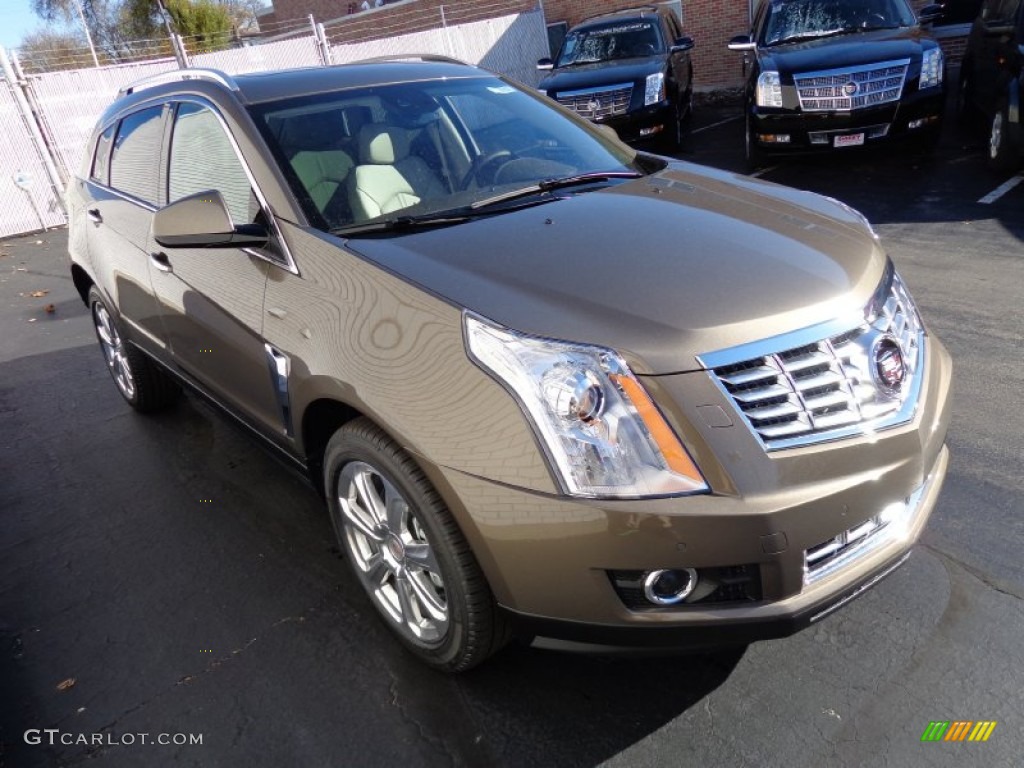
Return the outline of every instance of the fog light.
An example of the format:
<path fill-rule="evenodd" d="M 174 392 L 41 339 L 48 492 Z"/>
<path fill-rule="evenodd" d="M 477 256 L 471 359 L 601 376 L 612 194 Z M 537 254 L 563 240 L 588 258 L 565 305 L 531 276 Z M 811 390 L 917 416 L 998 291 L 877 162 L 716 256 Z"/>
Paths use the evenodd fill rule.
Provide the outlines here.
<path fill-rule="evenodd" d="M 640 129 L 639 135 L 642 137 L 653 135 L 660 132 L 664 129 L 664 126 L 659 124 L 660 125 Z"/>
<path fill-rule="evenodd" d="M 657 605 L 673 605 L 683 601 L 691 594 L 698 584 L 698 577 L 696 571 L 691 568 L 672 570 L 658 570 L 650 572 L 644 577 L 643 584 L 644 596 L 650 602 Z"/>
<path fill-rule="evenodd" d="M 908 123 L 908 130 L 914 130 L 935 122 L 940 118 L 936 115 L 935 115 L 913 120 Z"/>

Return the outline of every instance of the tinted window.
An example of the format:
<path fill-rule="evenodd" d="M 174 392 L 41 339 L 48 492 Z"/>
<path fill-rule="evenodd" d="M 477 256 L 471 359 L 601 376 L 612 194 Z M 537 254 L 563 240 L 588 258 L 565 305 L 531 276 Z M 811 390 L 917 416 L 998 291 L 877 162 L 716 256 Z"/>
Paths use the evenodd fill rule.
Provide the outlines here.
<path fill-rule="evenodd" d="M 192 103 L 179 105 L 173 130 L 168 175 L 168 201 L 172 202 L 196 193 L 216 189 L 222 194 L 233 222 L 237 224 L 251 223 L 258 212 L 258 205 L 245 171 L 218 117 L 208 108 Z"/>
<path fill-rule="evenodd" d="M 98 139 L 95 151 L 90 177 L 94 180 L 104 184 L 109 184 L 109 167 L 111 148 L 115 131 L 117 127 L 116 122 L 104 130 Z"/>
<path fill-rule="evenodd" d="M 162 139 L 162 107 L 152 107 L 130 115 L 121 121 L 110 159 L 110 186 L 150 204 L 157 205 L 158 196 L 159 152 Z"/>

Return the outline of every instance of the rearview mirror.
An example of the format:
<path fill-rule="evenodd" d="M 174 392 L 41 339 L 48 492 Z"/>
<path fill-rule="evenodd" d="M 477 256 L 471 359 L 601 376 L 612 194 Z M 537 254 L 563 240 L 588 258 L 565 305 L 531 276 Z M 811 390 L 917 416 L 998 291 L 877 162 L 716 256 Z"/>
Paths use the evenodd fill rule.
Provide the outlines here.
<path fill-rule="evenodd" d="M 918 14 L 918 20 L 921 25 L 931 24 L 941 19 L 944 14 L 944 7 L 940 4 L 930 4 L 921 8 Z"/>
<path fill-rule="evenodd" d="M 537 61 L 537 69 L 543 71 L 549 70 L 553 69 L 553 61 L 549 58 L 544 57 Z"/>
<path fill-rule="evenodd" d="M 676 39 L 670 49 L 671 53 L 687 52 L 693 49 L 695 45 L 693 38 L 686 36 Z"/>
<path fill-rule="evenodd" d="M 257 224 L 234 226 L 221 193 L 216 190 L 208 190 L 181 199 L 164 207 L 155 214 L 153 222 L 153 237 L 159 245 L 170 248 L 179 247 L 208 248 L 258 248 L 266 245 L 269 238 L 266 228 Z"/>
<path fill-rule="evenodd" d="M 740 35 L 732 38 L 728 44 L 728 49 L 734 51 L 751 51 L 756 49 L 756 44 L 751 39 L 749 35 Z"/>

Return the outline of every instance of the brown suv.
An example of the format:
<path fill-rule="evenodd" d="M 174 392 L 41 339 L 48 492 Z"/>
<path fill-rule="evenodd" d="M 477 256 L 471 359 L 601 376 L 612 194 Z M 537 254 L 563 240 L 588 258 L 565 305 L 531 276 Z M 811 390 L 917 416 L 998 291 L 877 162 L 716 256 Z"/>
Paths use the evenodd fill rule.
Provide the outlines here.
<path fill-rule="evenodd" d="M 950 356 L 923 324 L 910 295 L 868 223 L 851 208 L 819 196 L 637 152 L 542 97 L 475 67 L 428 58 L 238 76 L 191 69 L 128 88 L 101 117 L 79 177 L 69 187 L 71 274 L 91 310 L 104 356 L 122 396 L 141 412 L 172 404 L 182 383 L 220 406 L 322 487 L 339 541 L 369 599 L 401 641 L 431 665 L 458 671 L 480 662 L 516 633 L 600 643 L 683 646 L 741 642 L 788 634 L 829 614 L 901 564 L 935 504 L 946 467 Z"/>

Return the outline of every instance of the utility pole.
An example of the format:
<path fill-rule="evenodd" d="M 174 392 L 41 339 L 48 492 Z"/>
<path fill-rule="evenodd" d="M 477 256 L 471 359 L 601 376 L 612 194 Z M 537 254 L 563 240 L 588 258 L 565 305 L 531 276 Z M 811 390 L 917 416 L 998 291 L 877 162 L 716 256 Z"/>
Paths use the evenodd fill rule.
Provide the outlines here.
<path fill-rule="evenodd" d="M 90 30 L 87 23 L 82 6 L 81 0 L 74 0 L 74 4 L 82 24 L 94 64 L 97 69 L 100 66 Z"/>

